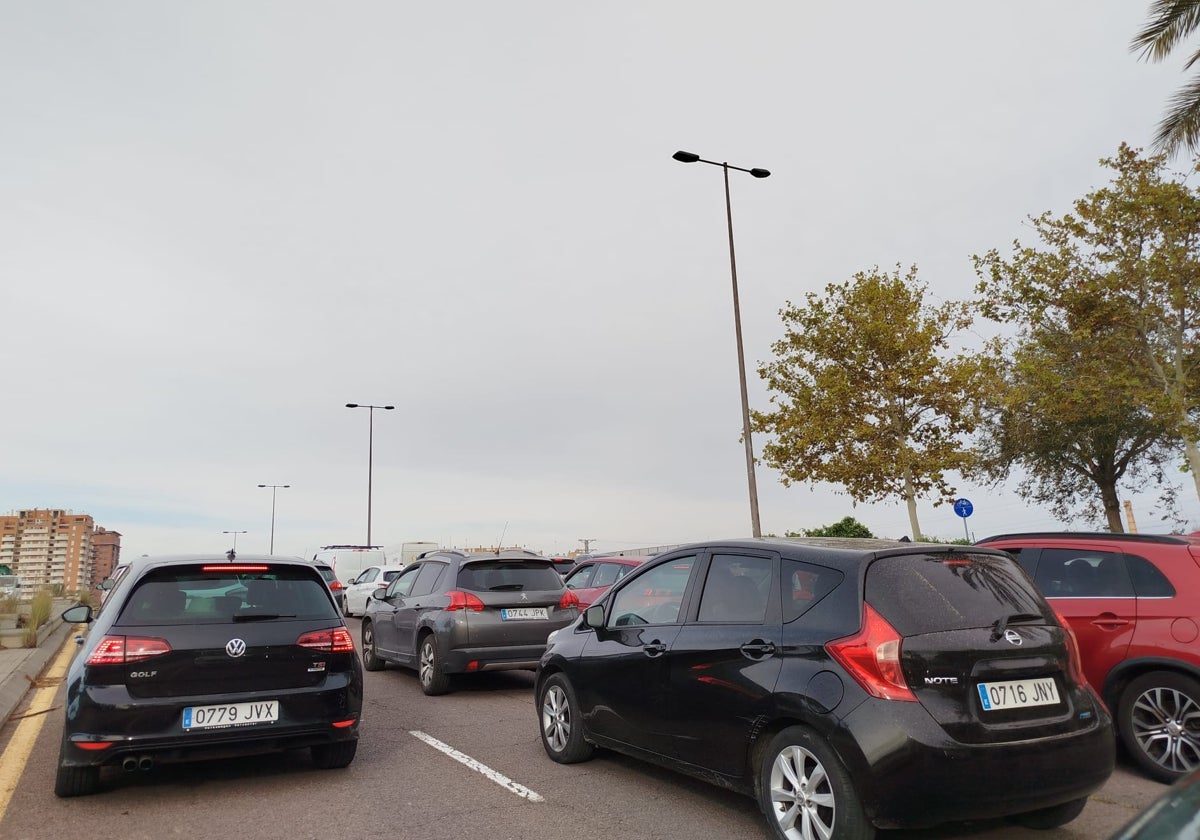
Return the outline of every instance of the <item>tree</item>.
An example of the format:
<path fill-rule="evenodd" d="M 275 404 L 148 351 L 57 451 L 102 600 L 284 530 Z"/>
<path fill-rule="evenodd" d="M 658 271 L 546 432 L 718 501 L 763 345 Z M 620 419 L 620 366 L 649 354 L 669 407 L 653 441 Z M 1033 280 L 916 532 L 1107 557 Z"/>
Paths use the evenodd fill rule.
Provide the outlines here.
<path fill-rule="evenodd" d="M 921 538 L 915 499 L 933 494 L 935 505 L 953 501 L 957 491 L 947 483 L 946 472 L 972 470 L 975 458 L 963 440 L 976 426 L 975 406 L 986 385 L 989 372 L 983 356 L 963 353 L 947 359 L 951 337 L 973 322 L 968 304 L 950 302 L 935 308 L 924 305 L 925 286 L 917 282 L 915 265 L 904 276 L 875 269 L 855 274 L 851 282 L 827 285 L 824 299 L 810 293 L 804 306 L 789 303 L 781 312 L 786 336 L 772 345 L 775 360 L 757 368 L 771 391 L 772 412 L 752 412 L 756 429 L 774 436 L 763 448 L 763 461 L 782 472 L 782 482 L 827 482 L 839 486 L 856 501 L 878 501 L 900 497 L 907 505 L 913 540 Z"/>
<path fill-rule="evenodd" d="M 1129 479 L 1134 487 L 1144 486 L 1147 475 L 1164 485 L 1164 470 L 1171 460 L 1171 437 L 1168 429 L 1145 406 L 1138 386 L 1126 388 L 1121 385 L 1134 380 L 1110 375 L 1113 349 L 1104 345 L 1108 336 L 1094 329 L 1084 337 L 1062 324 L 1045 322 L 1026 329 L 1004 367 L 1004 375 L 996 388 L 985 397 L 985 417 L 981 424 L 978 444 L 985 469 L 997 484 L 1008 479 L 1015 468 L 1022 472 L 1016 489 L 1023 498 L 1049 507 L 1060 520 L 1069 521 L 1080 511 L 1088 520 L 1105 519 L 1111 532 L 1124 532 L 1117 484 Z M 1167 486 L 1162 499 L 1167 509 L 1174 509 L 1174 487 Z"/>
<path fill-rule="evenodd" d="M 1200 27 L 1200 0 L 1155 0 L 1150 5 L 1150 20 L 1131 42 L 1131 51 L 1139 52 L 1142 58 L 1158 62 L 1168 57 L 1174 49 Z M 1200 146 L 1200 79 L 1195 79 L 1175 93 L 1169 103 L 1167 113 L 1160 122 L 1155 137 L 1156 146 L 1171 155 L 1183 147 L 1194 153 Z M 1188 71 L 1200 58 L 1200 50 L 1191 54 L 1183 67 Z"/>
<path fill-rule="evenodd" d="M 827 526 L 811 529 L 801 529 L 800 533 L 788 532 L 785 536 L 794 537 L 798 536 L 811 537 L 835 537 L 870 538 L 874 537 L 873 533 L 864 525 L 851 516 L 846 516 L 840 521 Z"/>
<path fill-rule="evenodd" d="M 995 249 L 975 259 L 982 312 L 988 317 L 1029 330 L 1041 324 L 1056 324 L 1104 362 L 1101 384 L 1111 392 L 1120 393 L 1123 405 L 1138 405 L 1181 446 L 1200 498 L 1200 428 L 1195 421 L 1200 402 L 1200 360 L 1194 351 L 1200 330 L 1200 193 L 1164 173 L 1166 154 L 1146 156 L 1122 143 L 1116 157 L 1100 161 L 1115 172 L 1111 183 L 1074 202 L 1074 211 L 1057 218 L 1047 213 L 1029 220 L 1041 243 L 1027 248 L 1014 241 L 1012 257 L 1003 260 Z"/>

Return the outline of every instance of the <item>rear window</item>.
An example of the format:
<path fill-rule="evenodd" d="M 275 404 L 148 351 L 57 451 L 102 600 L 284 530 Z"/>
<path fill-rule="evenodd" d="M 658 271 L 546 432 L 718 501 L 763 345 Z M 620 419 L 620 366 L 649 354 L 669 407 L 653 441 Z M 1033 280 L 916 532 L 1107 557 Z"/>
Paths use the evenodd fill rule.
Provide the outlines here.
<path fill-rule="evenodd" d="M 563 589 L 563 579 L 551 564 L 543 562 L 483 561 L 465 565 L 459 570 L 457 584 L 460 589 L 480 592 L 499 591 L 539 591 Z"/>
<path fill-rule="evenodd" d="M 262 565 L 226 568 L 213 564 L 176 566 L 154 570 L 138 581 L 123 605 L 116 625 L 219 623 L 290 618 L 319 619 L 339 617 L 324 585 L 310 569 Z"/>
<path fill-rule="evenodd" d="M 933 632 L 990 626 L 1000 619 L 1019 614 L 1040 614 L 1050 623 L 1055 623 L 1050 608 L 1015 562 L 1006 557 L 968 553 L 933 554 L 908 554 L 881 558 L 868 567 L 866 579 L 866 599 L 903 637 Z"/>

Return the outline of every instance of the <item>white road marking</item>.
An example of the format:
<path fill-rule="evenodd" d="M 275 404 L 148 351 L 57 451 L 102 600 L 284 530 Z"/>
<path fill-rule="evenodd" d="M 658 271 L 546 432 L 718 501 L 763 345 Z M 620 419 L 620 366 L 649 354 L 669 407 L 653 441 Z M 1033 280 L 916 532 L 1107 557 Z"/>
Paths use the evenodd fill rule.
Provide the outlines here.
<path fill-rule="evenodd" d="M 410 730 L 410 734 L 468 767 L 476 771 L 517 795 L 534 802 L 544 802 L 545 798 L 533 791 L 517 783 L 495 770 L 423 732 Z"/>

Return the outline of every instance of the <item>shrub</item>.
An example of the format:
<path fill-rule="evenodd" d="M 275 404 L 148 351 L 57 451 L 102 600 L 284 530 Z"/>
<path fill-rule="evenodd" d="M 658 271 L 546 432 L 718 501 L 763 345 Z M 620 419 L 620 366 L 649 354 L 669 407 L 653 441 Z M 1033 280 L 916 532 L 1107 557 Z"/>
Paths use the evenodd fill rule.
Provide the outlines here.
<path fill-rule="evenodd" d="M 38 640 L 38 631 L 40 627 L 48 622 L 53 605 L 53 595 L 51 589 L 43 588 L 35 594 L 31 603 L 29 613 L 29 621 L 24 630 L 22 638 L 25 647 L 36 647 Z"/>
<path fill-rule="evenodd" d="M 0 613 L 16 613 L 19 611 L 20 603 L 19 597 L 15 595 L 0 598 Z"/>

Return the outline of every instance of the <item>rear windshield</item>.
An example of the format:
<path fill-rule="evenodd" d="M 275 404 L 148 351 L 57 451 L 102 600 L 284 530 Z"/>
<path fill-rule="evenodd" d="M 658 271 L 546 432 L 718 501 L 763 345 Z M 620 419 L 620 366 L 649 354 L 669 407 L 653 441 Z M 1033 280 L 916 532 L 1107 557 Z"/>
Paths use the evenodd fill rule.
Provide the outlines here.
<path fill-rule="evenodd" d="M 338 614 L 327 593 L 325 585 L 310 569 L 272 566 L 243 567 L 246 571 L 234 571 L 215 564 L 176 566 L 153 570 L 137 582 L 123 606 L 116 625 L 218 623 L 298 618 L 309 619 L 337 618 Z"/>
<path fill-rule="evenodd" d="M 866 600 L 903 636 L 940 631 L 991 626 L 998 620 L 1021 614 L 1039 615 L 1054 624 L 1050 608 L 1015 562 L 1007 557 L 966 553 L 932 555 L 910 554 L 882 558 L 869 566 L 866 578 Z"/>
<path fill-rule="evenodd" d="M 549 562 L 482 561 L 463 566 L 459 571 L 457 585 L 461 589 L 481 592 L 496 591 L 541 591 L 562 589 L 564 585 L 561 576 Z"/>

